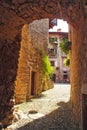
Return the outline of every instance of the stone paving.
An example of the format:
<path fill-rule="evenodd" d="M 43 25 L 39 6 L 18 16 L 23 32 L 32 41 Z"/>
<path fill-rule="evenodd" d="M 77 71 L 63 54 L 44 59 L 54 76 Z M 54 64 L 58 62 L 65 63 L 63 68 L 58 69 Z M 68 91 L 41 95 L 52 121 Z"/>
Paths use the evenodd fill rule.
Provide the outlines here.
<path fill-rule="evenodd" d="M 72 112 L 71 104 L 69 100 L 70 100 L 70 85 L 68 84 L 55 84 L 55 86 L 54 88 L 49 90 L 42 93 L 41 96 L 30 100 L 26 103 L 20 104 L 15 106 L 19 108 L 19 109 L 23 111 L 24 117 L 17 122 L 12 124 L 12 125 L 8 127 L 11 130 L 76 130 L 73 119 Z"/>

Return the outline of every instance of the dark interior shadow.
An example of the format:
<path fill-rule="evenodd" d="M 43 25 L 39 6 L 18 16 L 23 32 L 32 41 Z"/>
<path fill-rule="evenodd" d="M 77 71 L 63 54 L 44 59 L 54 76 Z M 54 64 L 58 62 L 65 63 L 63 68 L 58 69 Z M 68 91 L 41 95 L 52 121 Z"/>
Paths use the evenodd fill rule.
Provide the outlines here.
<path fill-rule="evenodd" d="M 25 125 L 20 128 L 16 129 L 19 130 L 77 130 L 75 127 L 74 123 L 73 118 L 72 112 L 71 105 L 70 101 L 66 103 L 65 102 L 61 102 L 57 103 L 58 107 L 57 109 L 46 115 L 45 116 L 38 119 L 33 120 L 35 121 L 29 122 L 29 123 Z"/>

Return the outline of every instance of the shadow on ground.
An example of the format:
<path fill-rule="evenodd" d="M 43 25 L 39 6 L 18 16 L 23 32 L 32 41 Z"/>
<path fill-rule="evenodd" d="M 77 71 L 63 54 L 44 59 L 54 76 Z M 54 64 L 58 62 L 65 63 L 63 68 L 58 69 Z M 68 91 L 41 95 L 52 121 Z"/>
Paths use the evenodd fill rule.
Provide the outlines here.
<path fill-rule="evenodd" d="M 24 126 L 21 127 L 16 130 L 76 130 L 75 127 L 73 120 L 72 114 L 71 105 L 70 101 L 66 103 L 65 102 L 61 102 L 57 103 L 58 107 L 58 108 L 47 115 L 38 119 L 34 120 L 35 121 L 30 122 Z"/>

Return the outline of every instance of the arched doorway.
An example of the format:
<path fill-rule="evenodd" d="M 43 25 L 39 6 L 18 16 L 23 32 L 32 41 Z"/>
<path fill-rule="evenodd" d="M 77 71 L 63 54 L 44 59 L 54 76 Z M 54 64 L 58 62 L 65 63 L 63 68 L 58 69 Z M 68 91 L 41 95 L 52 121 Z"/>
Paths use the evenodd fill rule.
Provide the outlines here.
<path fill-rule="evenodd" d="M 12 115 L 12 111 L 13 101 L 12 101 L 14 94 L 14 83 L 16 76 L 18 60 L 19 52 L 20 48 L 20 44 L 21 38 L 20 40 L 21 30 L 22 26 L 27 23 L 30 23 L 36 19 L 49 18 L 62 18 L 69 22 L 72 25 L 71 30 L 72 35 L 72 39 L 73 45 L 72 43 L 71 61 L 72 59 L 71 68 L 71 83 L 72 87 L 71 92 L 71 97 L 73 105 L 73 109 L 75 117 L 75 120 L 78 126 L 79 125 L 81 124 L 81 107 L 78 106 L 81 106 L 80 98 L 81 98 L 80 92 L 81 88 L 81 76 L 82 60 L 79 58 L 83 55 L 81 49 L 82 51 L 83 44 L 82 46 L 83 36 L 82 31 L 84 27 L 83 25 L 84 23 L 83 13 L 82 9 L 82 5 L 83 5 L 80 0 L 74 1 L 67 1 L 69 0 L 63 1 L 58 1 L 54 0 L 50 1 L 46 0 L 46 1 L 35 0 L 33 1 L 31 0 L 27 2 L 25 0 L 21 1 L 6 1 L 2 0 L 0 3 L 0 10 L 1 18 L 0 16 L 1 21 L 0 26 L 1 34 L 0 32 L 1 46 L 1 61 L 0 70 L 1 78 L 0 82 L 1 86 L 1 93 L 2 93 L 0 98 L 1 100 L 1 108 L 0 106 L 1 114 L 0 121 L 5 125 L 10 124 L 8 123 L 12 120 L 10 119 L 13 117 L 8 115 Z"/>

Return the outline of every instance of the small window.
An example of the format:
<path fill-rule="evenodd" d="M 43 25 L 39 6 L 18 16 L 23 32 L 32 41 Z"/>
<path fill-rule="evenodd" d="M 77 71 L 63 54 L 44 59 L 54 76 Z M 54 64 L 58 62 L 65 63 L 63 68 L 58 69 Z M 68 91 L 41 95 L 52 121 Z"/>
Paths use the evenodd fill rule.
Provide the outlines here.
<path fill-rule="evenodd" d="M 51 61 L 51 65 L 54 66 L 54 61 Z"/>
<path fill-rule="evenodd" d="M 63 73 L 67 73 L 67 71 L 63 71 Z"/>

